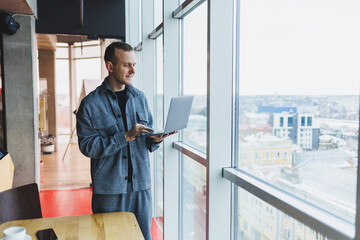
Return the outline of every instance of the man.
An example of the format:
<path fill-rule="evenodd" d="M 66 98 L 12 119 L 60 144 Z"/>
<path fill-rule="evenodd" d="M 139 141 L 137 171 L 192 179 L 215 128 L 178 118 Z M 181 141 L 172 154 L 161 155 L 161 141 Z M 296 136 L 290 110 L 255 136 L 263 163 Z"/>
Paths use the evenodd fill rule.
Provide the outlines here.
<path fill-rule="evenodd" d="M 91 158 L 91 174 L 93 187 L 92 206 L 93 213 L 124 211 L 134 212 L 145 239 L 151 239 L 150 231 L 152 218 L 151 209 L 152 204 L 149 153 L 159 148 L 160 143 L 165 138 L 174 133 L 158 136 L 143 136 L 152 132 L 153 121 L 145 95 L 139 90 L 131 85 L 135 70 L 136 59 L 132 47 L 126 43 L 120 42 L 114 42 L 107 47 L 104 57 L 108 75 L 100 86 L 83 99 L 77 113 L 77 132 L 80 151 L 86 156 Z"/>

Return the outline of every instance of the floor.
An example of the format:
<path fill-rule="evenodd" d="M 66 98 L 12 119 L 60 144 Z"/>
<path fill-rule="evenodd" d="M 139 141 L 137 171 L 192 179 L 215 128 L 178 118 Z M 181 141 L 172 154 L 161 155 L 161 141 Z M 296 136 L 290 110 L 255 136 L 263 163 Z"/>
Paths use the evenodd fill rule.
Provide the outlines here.
<path fill-rule="evenodd" d="M 41 154 L 41 171 L 42 169 L 41 188 L 42 190 L 57 189 L 74 189 L 85 188 L 90 187 L 91 180 L 90 171 L 90 162 L 88 158 L 82 155 L 76 143 L 66 144 L 68 143 L 57 143 L 57 151 L 51 154 Z"/>
<path fill-rule="evenodd" d="M 57 152 L 50 154 L 41 154 L 41 186 L 40 197 L 42 212 L 44 218 L 52 217 L 78 215 L 91 214 L 91 200 L 92 190 L 90 187 L 91 178 L 90 177 L 90 164 L 89 159 L 83 156 L 80 152 L 76 144 L 59 143 L 58 146 Z M 151 230 L 153 240 L 163 240 L 162 228 L 159 228 L 154 218 L 153 220 Z"/>

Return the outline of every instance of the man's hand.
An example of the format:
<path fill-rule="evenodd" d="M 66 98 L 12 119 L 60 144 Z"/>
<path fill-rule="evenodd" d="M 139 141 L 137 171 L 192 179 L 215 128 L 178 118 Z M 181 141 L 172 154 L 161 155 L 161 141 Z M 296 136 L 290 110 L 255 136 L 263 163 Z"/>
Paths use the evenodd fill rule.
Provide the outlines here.
<path fill-rule="evenodd" d="M 162 135 L 153 135 L 149 137 L 152 138 L 155 143 L 157 143 L 162 141 L 167 137 L 176 133 L 178 132 L 176 131 L 166 134 Z"/>
<path fill-rule="evenodd" d="M 144 125 L 140 124 L 135 124 L 129 131 L 125 133 L 125 137 L 127 142 L 133 141 L 139 135 L 143 133 L 149 133 L 153 131 L 154 130 Z"/>

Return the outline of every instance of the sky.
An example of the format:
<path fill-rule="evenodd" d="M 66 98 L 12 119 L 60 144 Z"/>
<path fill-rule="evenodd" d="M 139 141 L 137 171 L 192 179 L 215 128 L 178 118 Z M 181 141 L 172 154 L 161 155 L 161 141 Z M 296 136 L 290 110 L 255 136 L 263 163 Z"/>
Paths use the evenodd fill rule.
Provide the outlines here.
<path fill-rule="evenodd" d="M 183 23 L 183 68 L 184 90 L 184 95 L 206 95 L 207 89 L 207 27 L 207 2 L 205 2 L 202 4 L 192 12 L 185 17 Z"/>
<path fill-rule="evenodd" d="M 354 0 L 274 0 L 270 1 L 262 0 L 242 0 L 240 6 L 240 94 L 247 94 L 359 94 L 360 64 L 360 1 Z"/>
<path fill-rule="evenodd" d="M 240 94 L 245 95 L 271 94 L 298 95 L 354 94 L 359 95 L 360 85 L 360 1 L 356 0 L 260 0 L 240 0 L 240 39 L 235 40 L 240 42 L 240 62 L 236 65 L 240 67 Z M 189 94 L 206 94 L 206 44 L 207 34 L 206 27 L 207 21 L 206 2 L 184 18 L 184 70 L 185 92 Z"/>

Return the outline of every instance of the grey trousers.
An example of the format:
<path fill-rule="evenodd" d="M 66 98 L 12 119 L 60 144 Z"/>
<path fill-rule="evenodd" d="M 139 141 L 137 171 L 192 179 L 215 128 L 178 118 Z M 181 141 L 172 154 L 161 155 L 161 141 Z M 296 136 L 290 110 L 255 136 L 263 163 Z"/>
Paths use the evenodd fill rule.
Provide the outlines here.
<path fill-rule="evenodd" d="M 128 190 L 126 194 L 92 194 L 92 209 L 93 213 L 119 212 L 130 212 L 134 213 L 139 224 L 141 230 L 146 240 L 151 240 L 151 231 L 150 233 L 152 218 L 152 200 L 151 189 L 141 191 L 133 192 L 132 189 L 132 185 L 128 183 Z"/>

